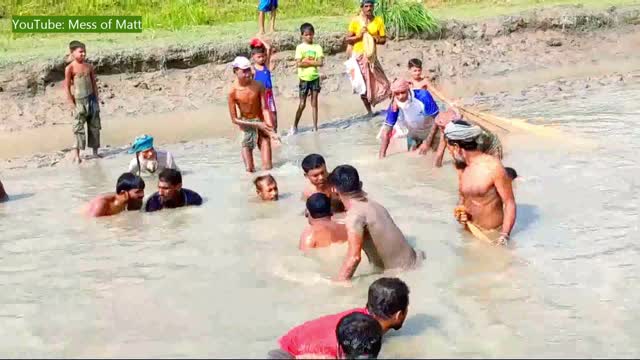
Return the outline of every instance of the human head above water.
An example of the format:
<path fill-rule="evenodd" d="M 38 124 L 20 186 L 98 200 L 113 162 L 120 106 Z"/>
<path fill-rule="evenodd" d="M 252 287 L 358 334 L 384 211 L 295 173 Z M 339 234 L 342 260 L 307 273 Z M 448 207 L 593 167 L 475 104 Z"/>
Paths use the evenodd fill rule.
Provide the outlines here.
<path fill-rule="evenodd" d="M 329 177 L 329 181 L 339 194 L 343 194 L 347 195 L 357 193 L 362 191 L 362 183 L 360 180 L 358 172 L 353 166 L 349 165 L 340 165 L 333 170 Z"/>
<path fill-rule="evenodd" d="M 447 141 L 447 147 L 454 161 L 454 166 L 458 169 L 464 169 L 467 165 L 465 156 L 467 151 L 478 151 L 479 149 L 478 139 L 483 131 L 479 126 L 473 125 L 466 121 L 462 120 L 454 120 L 447 124 L 444 129 L 444 135 Z"/>
<path fill-rule="evenodd" d="M 145 183 L 142 178 L 131 173 L 127 172 L 122 174 L 117 180 L 116 189 L 116 194 L 120 196 L 124 196 L 127 201 L 128 209 L 133 210 L 137 210 L 141 208 L 144 196 Z"/>
<path fill-rule="evenodd" d="M 329 197 L 323 193 L 315 193 L 308 198 L 306 202 L 306 208 L 310 217 L 313 219 L 327 218 L 332 216 L 331 202 Z"/>
<path fill-rule="evenodd" d="M 181 191 L 182 187 L 182 177 L 180 172 L 174 169 L 166 168 L 159 174 L 158 191 L 160 196 L 161 202 L 167 206 L 176 205 L 180 200 Z"/>
<path fill-rule="evenodd" d="M 308 44 L 312 44 L 315 32 L 313 25 L 309 23 L 303 23 L 300 27 L 300 32 L 304 42 Z"/>
<path fill-rule="evenodd" d="M 327 172 L 325 159 L 319 154 L 308 154 L 302 161 L 301 166 L 305 174 L 305 175 L 314 186 L 324 186 L 328 179 L 328 172 Z"/>
<path fill-rule="evenodd" d="M 339 346 L 339 358 L 344 359 L 376 359 L 381 349 L 383 332 L 379 322 L 369 315 L 357 312 L 345 316 L 341 319 L 336 327 L 336 336 Z"/>
<path fill-rule="evenodd" d="M 407 80 L 401 79 L 395 79 L 392 84 L 390 88 L 395 100 L 405 103 L 410 97 L 410 92 L 411 84 Z"/>
<path fill-rule="evenodd" d="M 69 49 L 72 56 L 76 61 L 80 62 L 84 61 L 84 60 L 86 56 L 86 48 L 85 44 L 79 41 L 75 40 L 69 43 Z"/>
<path fill-rule="evenodd" d="M 259 176 L 255 178 L 253 182 L 256 189 L 256 192 L 260 199 L 264 201 L 277 201 L 279 197 L 278 187 L 277 183 L 275 179 L 272 175 L 268 174 L 267 175 Z"/>
<path fill-rule="evenodd" d="M 409 288 L 401 279 L 397 278 L 384 277 L 377 280 L 370 285 L 368 292 L 368 299 L 366 307 L 368 312 L 382 322 L 386 322 L 389 328 L 397 330 L 401 328 L 407 315 L 409 302 Z"/>

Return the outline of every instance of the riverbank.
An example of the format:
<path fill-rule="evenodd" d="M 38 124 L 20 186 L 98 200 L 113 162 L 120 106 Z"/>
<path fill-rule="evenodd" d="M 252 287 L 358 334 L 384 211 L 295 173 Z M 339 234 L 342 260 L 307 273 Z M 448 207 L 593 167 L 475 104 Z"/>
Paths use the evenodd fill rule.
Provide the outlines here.
<path fill-rule="evenodd" d="M 475 22 L 452 21 L 444 27 L 443 38 L 438 40 L 411 39 L 391 42 L 380 50 L 381 61 L 390 79 L 405 75 L 407 59 L 414 57 L 422 59 L 429 74 L 447 93 L 463 98 L 467 103 L 491 108 L 509 115 L 509 99 L 517 95 L 538 97 L 542 103 L 560 98 L 571 89 L 604 87 L 637 82 L 640 62 L 635 53 L 640 46 L 639 24 L 640 14 L 637 8 L 611 9 L 603 12 L 572 7 L 560 7 Z M 92 57 L 99 70 L 99 87 L 102 101 L 103 143 L 117 149 L 142 132 L 152 133 L 162 142 L 178 142 L 213 137 L 233 137 L 235 132 L 226 115 L 225 96 L 232 75 L 224 61 L 230 60 L 245 45 L 238 44 L 223 51 L 212 51 L 207 58 L 186 54 L 187 49 L 166 48 L 153 54 Z M 0 101 L 5 104 L 0 111 L 0 150 L 5 168 L 57 165 L 66 153 L 56 150 L 67 148 L 71 141 L 69 112 L 56 71 L 47 70 L 51 77 L 35 79 L 26 75 L 36 73 L 19 68 L 0 72 L 1 83 Z M 340 117 L 359 115 L 361 111 L 357 98 L 350 95 L 350 86 L 343 73 L 343 63 L 346 59 L 338 33 L 319 37 L 330 54 L 322 71 L 324 77 L 320 111 L 321 123 Z M 297 101 L 297 83 L 292 49 L 296 42 L 293 35 L 279 34 L 274 76 L 276 97 L 280 108 L 280 129 L 285 130 L 290 125 Z M 41 153 L 33 160 L 29 156 L 35 153 Z"/>

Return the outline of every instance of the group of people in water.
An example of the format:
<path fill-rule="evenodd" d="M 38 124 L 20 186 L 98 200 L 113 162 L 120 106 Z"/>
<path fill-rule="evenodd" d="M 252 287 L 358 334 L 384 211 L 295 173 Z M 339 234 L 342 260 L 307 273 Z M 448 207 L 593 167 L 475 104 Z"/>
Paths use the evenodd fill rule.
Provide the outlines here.
<path fill-rule="evenodd" d="M 498 137 L 480 126 L 463 119 L 455 107 L 442 111 L 429 91 L 432 86 L 422 75 L 422 63 L 417 58 L 408 61 L 408 78 L 389 82 L 375 54 L 375 46 L 386 42 L 384 19 L 373 15 L 374 0 L 361 0 L 361 13 L 351 21 L 346 38 L 351 64 L 355 72 L 350 74 L 354 92 L 359 94 L 368 113 L 380 102 L 391 100 L 378 136 L 380 143 L 379 158 L 386 157 L 391 141 L 406 141 L 407 150 L 425 154 L 431 150 L 435 151 L 434 166 L 441 166 L 447 148 L 458 175 L 459 200 L 454 210 L 455 219 L 469 229 L 479 229 L 490 237 L 495 244 L 507 244 L 516 219 L 516 206 L 512 186 L 517 172 L 502 165 L 503 149 Z M 298 248 L 305 252 L 339 243 L 347 243 L 347 250 L 335 281 L 349 281 L 354 275 L 364 252 L 370 263 L 381 270 L 415 268 L 426 256 L 412 247 L 385 207 L 374 200 L 365 191 L 358 170 L 350 165 L 340 165 L 330 171 L 322 154 L 308 154 L 301 162 L 302 171 L 308 183 L 301 194 L 306 206 L 307 225 L 300 236 Z M 367 306 L 312 320 L 292 329 L 279 339 L 279 349 L 269 352 L 269 358 L 329 357 L 334 358 L 376 358 L 381 348 L 382 336 L 390 329 L 399 329 L 408 315 L 409 287 L 399 278 L 383 277 L 369 286 Z M 115 192 L 95 197 L 83 210 L 92 217 L 111 216 L 125 211 L 142 210 L 147 212 L 203 204 L 200 194 L 183 187 L 182 175 L 172 153 L 155 148 L 153 136 L 141 135 L 134 140 L 129 151 L 133 156 L 126 171 L 117 179 Z M 260 149 L 263 171 L 272 169 L 272 143 L 279 142 L 277 113 L 270 70 L 273 50 L 267 41 L 260 37 L 251 40 L 251 58 L 237 57 L 232 63 L 234 81 L 227 97 L 231 122 L 241 130 L 241 154 L 247 173 L 255 172 L 253 149 Z M 65 91 L 75 118 L 73 129 L 76 139 L 74 161 L 81 161 L 80 152 L 87 144 L 98 157 L 101 129 L 95 71 L 85 60 L 85 45 L 75 40 L 69 45 L 73 61 L 65 70 Z M 322 47 L 314 42 L 314 26 L 306 22 L 300 28 L 302 43 L 297 47 L 295 55 L 298 70 L 300 103 L 289 135 L 295 134 L 308 97 L 311 103 L 314 132 L 318 130 L 318 98 L 321 88 L 319 68 L 325 63 Z M 274 175 L 266 173 L 253 179 L 258 199 L 265 201 L 278 201 L 280 192 Z M 157 191 L 145 200 L 145 183 L 142 174 L 157 174 Z M 277 0 L 262 0 L 263 11 L 277 10 Z M 0 182 L 0 202 L 7 197 Z"/>

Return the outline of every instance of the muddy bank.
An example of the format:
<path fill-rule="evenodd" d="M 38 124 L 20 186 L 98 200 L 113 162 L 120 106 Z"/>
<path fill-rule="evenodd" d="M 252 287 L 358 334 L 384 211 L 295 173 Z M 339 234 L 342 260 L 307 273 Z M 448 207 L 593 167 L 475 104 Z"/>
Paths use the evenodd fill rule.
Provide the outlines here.
<path fill-rule="evenodd" d="M 565 31 L 549 28 L 487 35 L 488 26 L 474 36 L 452 36 L 438 40 L 411 39 L 391 42 L 379 50 L 380 59 L 390 79 L 407 76 L 406 61 L 415 56 L 424 62 L 426 74 L 452 97 L 462 98 L 470 104 L 493 109 L 509 116 L 509 102 L 522 97 L 533 97 L 542 102 L 555 101 L 576 92 L 640 82 L 640 58 L 636 55 L 640 44 L 640 25 L 626 24 L 618 20 L 617 26 L 609 27 L 613 22 L 601 22 L 605 28 L 595 31 Z M 104 145 L 111 145 L 115 151 L 142 132 L 158 135 L 161 141 L 169 142 L 235 135 L 235 130 L 229 121 L 225 106 L 226 92 L 232 78 L 228 65 L 210 62 L 200 66 L 113 74 L 99 73 L 98 83 L 100 91 Z M 57 165 L 67 152 L 55 150 L 68 148 L 73 142 L 70 111 L 64 96 L 61 82 L 52 82 L 43 88 L 32 86 L 30 92 L 21 91 L 25 78 L 0 93 L 0 148 L 1 168 L 14 168 Z M 320 122 L 325 123 L 334 118 L 358 114 L 362 110 L 357 96 L 351 95 L 351 88 L 344 73 L 345 54 L 340 52 L 328 57 L 322 71 L 323 80 L 320 101 Z M 296 106 L 298 81 L 296 76 L 293 50 L 278 51 L 275 57 L 274 82 L 281 130 L 286 130 L 292 122 Z M 631 13 L 633 10 L 616 11 L 603 14 Z M 307 112 L 303 117 L 303 125 L 309 121 Z M 42 154 L 32 159 L 28 158 L 35 153 Z"/>
<path fill-rule="evenodd" d="M 534 10 L 517 15 L 505 16 L 477 22 L 467 22 L 455 20 L 443 20 L 439 31 L 431 33 L 418 34 L 414 37 L 426 40 L 436 40 L 451 39 L 455 40 L 474 39 L 488 40 L 520 31 L 556 30 L 567 31 L 585 31 L 640 24 L 640 8 L 628 8 L 618 9 L 614 7 L 600 11 L 585 9 L 580 6 L 560 6 Z M 247 55 L 247 45 L 242 42 L 212 42 L 183 46 L 177 43 L 173 46 L 154 49 L 134 49 L 116 52 L 105 51 L 92 54 L 92 60 L 99 74 L 107 75 L 125 73 L 146 72 L 173 69 L 186 69 L 209 63 L 219 64 L 229 62 L 239 54 Z M 44 59 L 38 62 L 14 66 L 0 70 L 0 91 L 35 94 L 44 90 L 48 84 L 62 80 L 64 75 L 65 57 L 53 59 Z M 316 40 L 330 56 L 345 51 L 344 33 L 318 33 Z M 299 41 L 299 34 L 291 32 L 279 32 L 273 39 L 275 47 L 280 51 L 294 50 Z"/>

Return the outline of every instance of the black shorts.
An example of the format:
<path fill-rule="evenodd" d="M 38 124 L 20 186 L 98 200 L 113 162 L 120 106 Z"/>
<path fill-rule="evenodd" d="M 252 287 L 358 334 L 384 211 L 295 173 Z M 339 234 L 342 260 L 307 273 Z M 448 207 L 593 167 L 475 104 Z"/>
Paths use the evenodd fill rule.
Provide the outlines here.
<path fill-rule="evenodd" d="M 318 77 L 317 79 L 310 81 L 308 81 L 300 80 L 299 87 L 299 93 L 300 97 L 304 97 L 308 96 L 311 92 L 315 92 L 319 93 L 321 89 L 320 83 L 320 79 Z"/>

